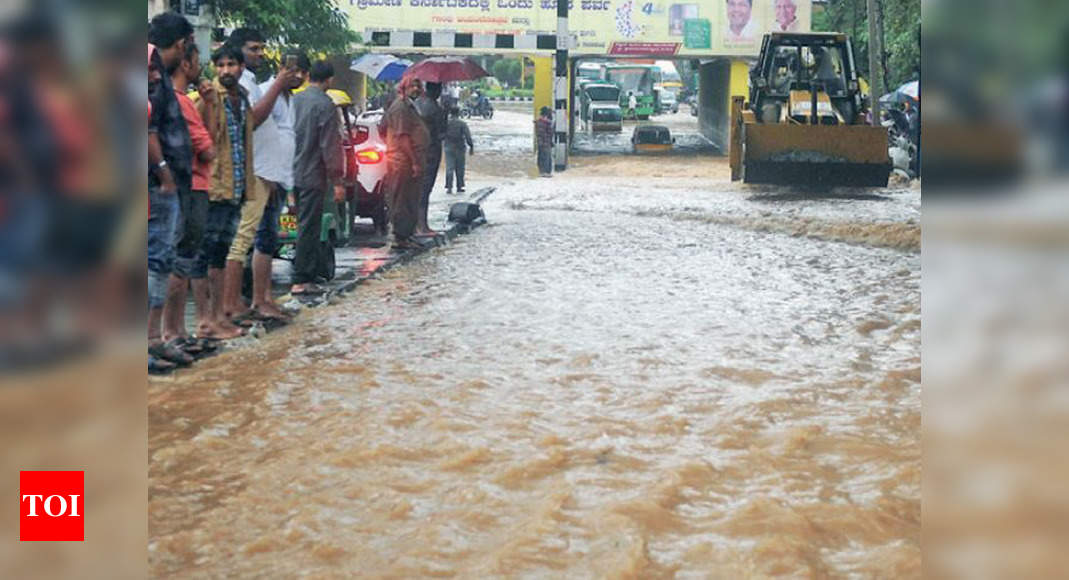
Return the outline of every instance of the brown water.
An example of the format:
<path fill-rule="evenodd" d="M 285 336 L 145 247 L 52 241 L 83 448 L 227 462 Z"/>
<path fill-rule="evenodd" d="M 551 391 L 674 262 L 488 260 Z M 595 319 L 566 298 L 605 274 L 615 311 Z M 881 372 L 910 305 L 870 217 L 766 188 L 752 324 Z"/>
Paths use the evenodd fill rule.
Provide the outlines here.
<path fill-rule="evenodd" d="M 690 180 L 592 182 L 578 169 L 552 180 L 523 180 L 502 187 L 486 205 L 491 225 L 396 270 L 248 348 L 220 356 L 149 386 L 150 566 L 155 576 L 486 577 L 583 578 L 888 577 L 917 576 L 920 569 L 920 258 L 916 246 L 885 240 L 892 225 L 918 236 L 919 193 L 900 192 L 878 200 L 764 200 Z M 760 227 L 762 215 L 775 223 L 811 223 L 800 231 Z"/>

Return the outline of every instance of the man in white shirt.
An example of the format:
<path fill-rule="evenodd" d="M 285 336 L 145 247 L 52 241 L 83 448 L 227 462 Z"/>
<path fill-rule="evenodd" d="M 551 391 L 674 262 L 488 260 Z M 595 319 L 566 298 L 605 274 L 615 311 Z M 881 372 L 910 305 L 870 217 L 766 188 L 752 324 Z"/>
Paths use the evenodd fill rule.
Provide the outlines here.
<path fill-rule="evenodd" d="M 265 89 L 257 83 L 254 71 L 263 67 L 265 40 L 260 31 L 250 28 L 238 28 L 232 32 L 227 43 L 240 47 L 244 55 L 246 68 L 238 82 L 248 92 L 255 129 L 253 137 L 254 173 L 259 178 L 257 191 L 247 197 L 242 207 L 240 222 L 228 255 L 224 278 L 223 303 L 224 314 L 236 323 L 246 325 L 257 320 L 285 320 L 285 315 L 270 298 L 271 264 L 277 241 L 278 216 L 281 205 L 281 197 L 275 185 L 282 182 L 283 175 L 278 170 L 280 163 L 274 153 L 260 154 L 261 149 L 270 152 L 276 148 L 281 138 L 277 121 L 271 116 L 281 95 L 300 85 L 301 80 L 298 67 L 282 68 L 272 83 Z M 250 247 L 255 247 L 253 258 L 253 307 L 246 306 L 241 297 L 244 263 Z"/>
<path fill-rule="evenodd" d="M 797 7 L 794 0 L 773 0 L 773 4 L 776 23 L 775 30 L 783 32 L 797 32 L 799 23 L 796 15 Z"/>
<path fill-rule="evenodd" d="M 293 91 L 305 83 L 311 65 L 309 59 L 303 52 L 292 50 L 283 55 L 283 63 L 290 62 L 296 66 L 297 74 L 291 84 L 282 91 L 270 113 L 269 119 L 274 123 L 278 138 L 268 141 L 254 151 L 255 171 L 259 177 L 280 185 L 286 190 L 291 190 L 293 186 L 293 160 L 295 148 L 294 111 L 292 104 Z M 275 83 L 274 76 L 258 86 L 265 92 Z"/>
<path fill-rule="evenodd" d="M 756 26 L 752 19 L 752 0 L 727 0 L 727 19 L 728 27 L 725 33 L 725 44 L 748 44 L 754 42 Z"/>

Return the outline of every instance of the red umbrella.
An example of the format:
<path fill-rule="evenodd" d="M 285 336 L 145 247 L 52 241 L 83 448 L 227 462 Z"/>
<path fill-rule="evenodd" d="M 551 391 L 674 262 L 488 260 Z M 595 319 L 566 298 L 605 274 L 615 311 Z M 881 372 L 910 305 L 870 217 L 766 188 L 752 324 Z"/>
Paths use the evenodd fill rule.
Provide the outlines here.
<path fill-rule="evenodd" d="M 404 74 L 404 78 L 416 78 L 426 82 L 435 82 L 439 83 L 472 80 L 490 75 L 484 69 L 467 57 L 444 56 L 446 57 L 431 57 L 423 60 L 409 67 Z"/>

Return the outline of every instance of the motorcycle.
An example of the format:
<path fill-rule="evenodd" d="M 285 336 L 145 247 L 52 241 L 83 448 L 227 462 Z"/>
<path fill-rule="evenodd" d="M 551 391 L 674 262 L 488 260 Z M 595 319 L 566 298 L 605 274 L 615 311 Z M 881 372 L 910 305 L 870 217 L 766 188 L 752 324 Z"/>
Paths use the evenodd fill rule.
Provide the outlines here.
<path fill-rule="evenodd" d="M 481 104 L 477 103 L 468 102 L 463 105 L 460 111 L 461 118 L 470 118 L 476 116 L 480 116 L 484 119 L 488 120 L 492 118 L 494 113 L 494 109 L 491 103 L 487 100 Z"/>

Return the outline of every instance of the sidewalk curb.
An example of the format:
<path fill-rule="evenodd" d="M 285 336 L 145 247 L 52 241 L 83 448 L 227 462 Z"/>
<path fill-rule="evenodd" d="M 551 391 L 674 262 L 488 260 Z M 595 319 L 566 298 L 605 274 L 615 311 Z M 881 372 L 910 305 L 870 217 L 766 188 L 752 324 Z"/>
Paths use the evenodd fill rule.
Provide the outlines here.
<path fill-rule="evenodd" d="M 404 251 L 387 260 L 369 272 L 361 274 L 329 290 L 319 299 L 313 302 L 302 303 L 303 307 L 314 308 L 330 304 L 335 297 L 348 293 L 364 282 L 386 272 L 436 248 L 446 246 L 459 235 L 466 234 L 486 223 L 484 218 L 470 224 L 463 224 L 451 222 L 447 228 L 440 231 L 433 243 L 427 243 L 423 248 Z M 488 186 L 475 191 L 466 199 L 458 198 L 456 202 L 466 201 L 477 203 L 481 203 L 490 195 L 496 191 L 496 186 Z"/>
<path fill-rule="evenodd" d="M 335 303 L 335 298 L 354 290 L 359 285 L 436 248 L 446 246 L 460 235 L 469 233 L 473 230 L 487 223 L 484 217 L 469 224 L 448 221 L 448 226 L 440 231 L 433 243 L 428 243 L 420 248 L 397 253 L 391 252 L 379 265 L 368 271 L 355 275 L 353 279 L 347 280 L 318 297 L 307 301 L 291 296 L 291 301 L 300 302 L 300 309 L 295 312 L 295 319 L 304 309 L 317 308 Z M 256 323 L 250 328 L 248 336 L 236 339 L 230 344 L 224 343 L 219 349 L 194 360 L 193 364 L 185 368 L 178 368 L 152 376 L 158 378 L 173 376 L 181 371 L 195 368 L 200 360 L 206 360 L 222 354 L 241 350 L 252 344 L 257 344 L 264 336 L 289 325 L 270 325 L 262 323 Z M 497 186 L 488 186 L 475 191 L 469 197 L 452 200 L 449 207 L 458 202 L 480 203 L 496 191 Z"/>

